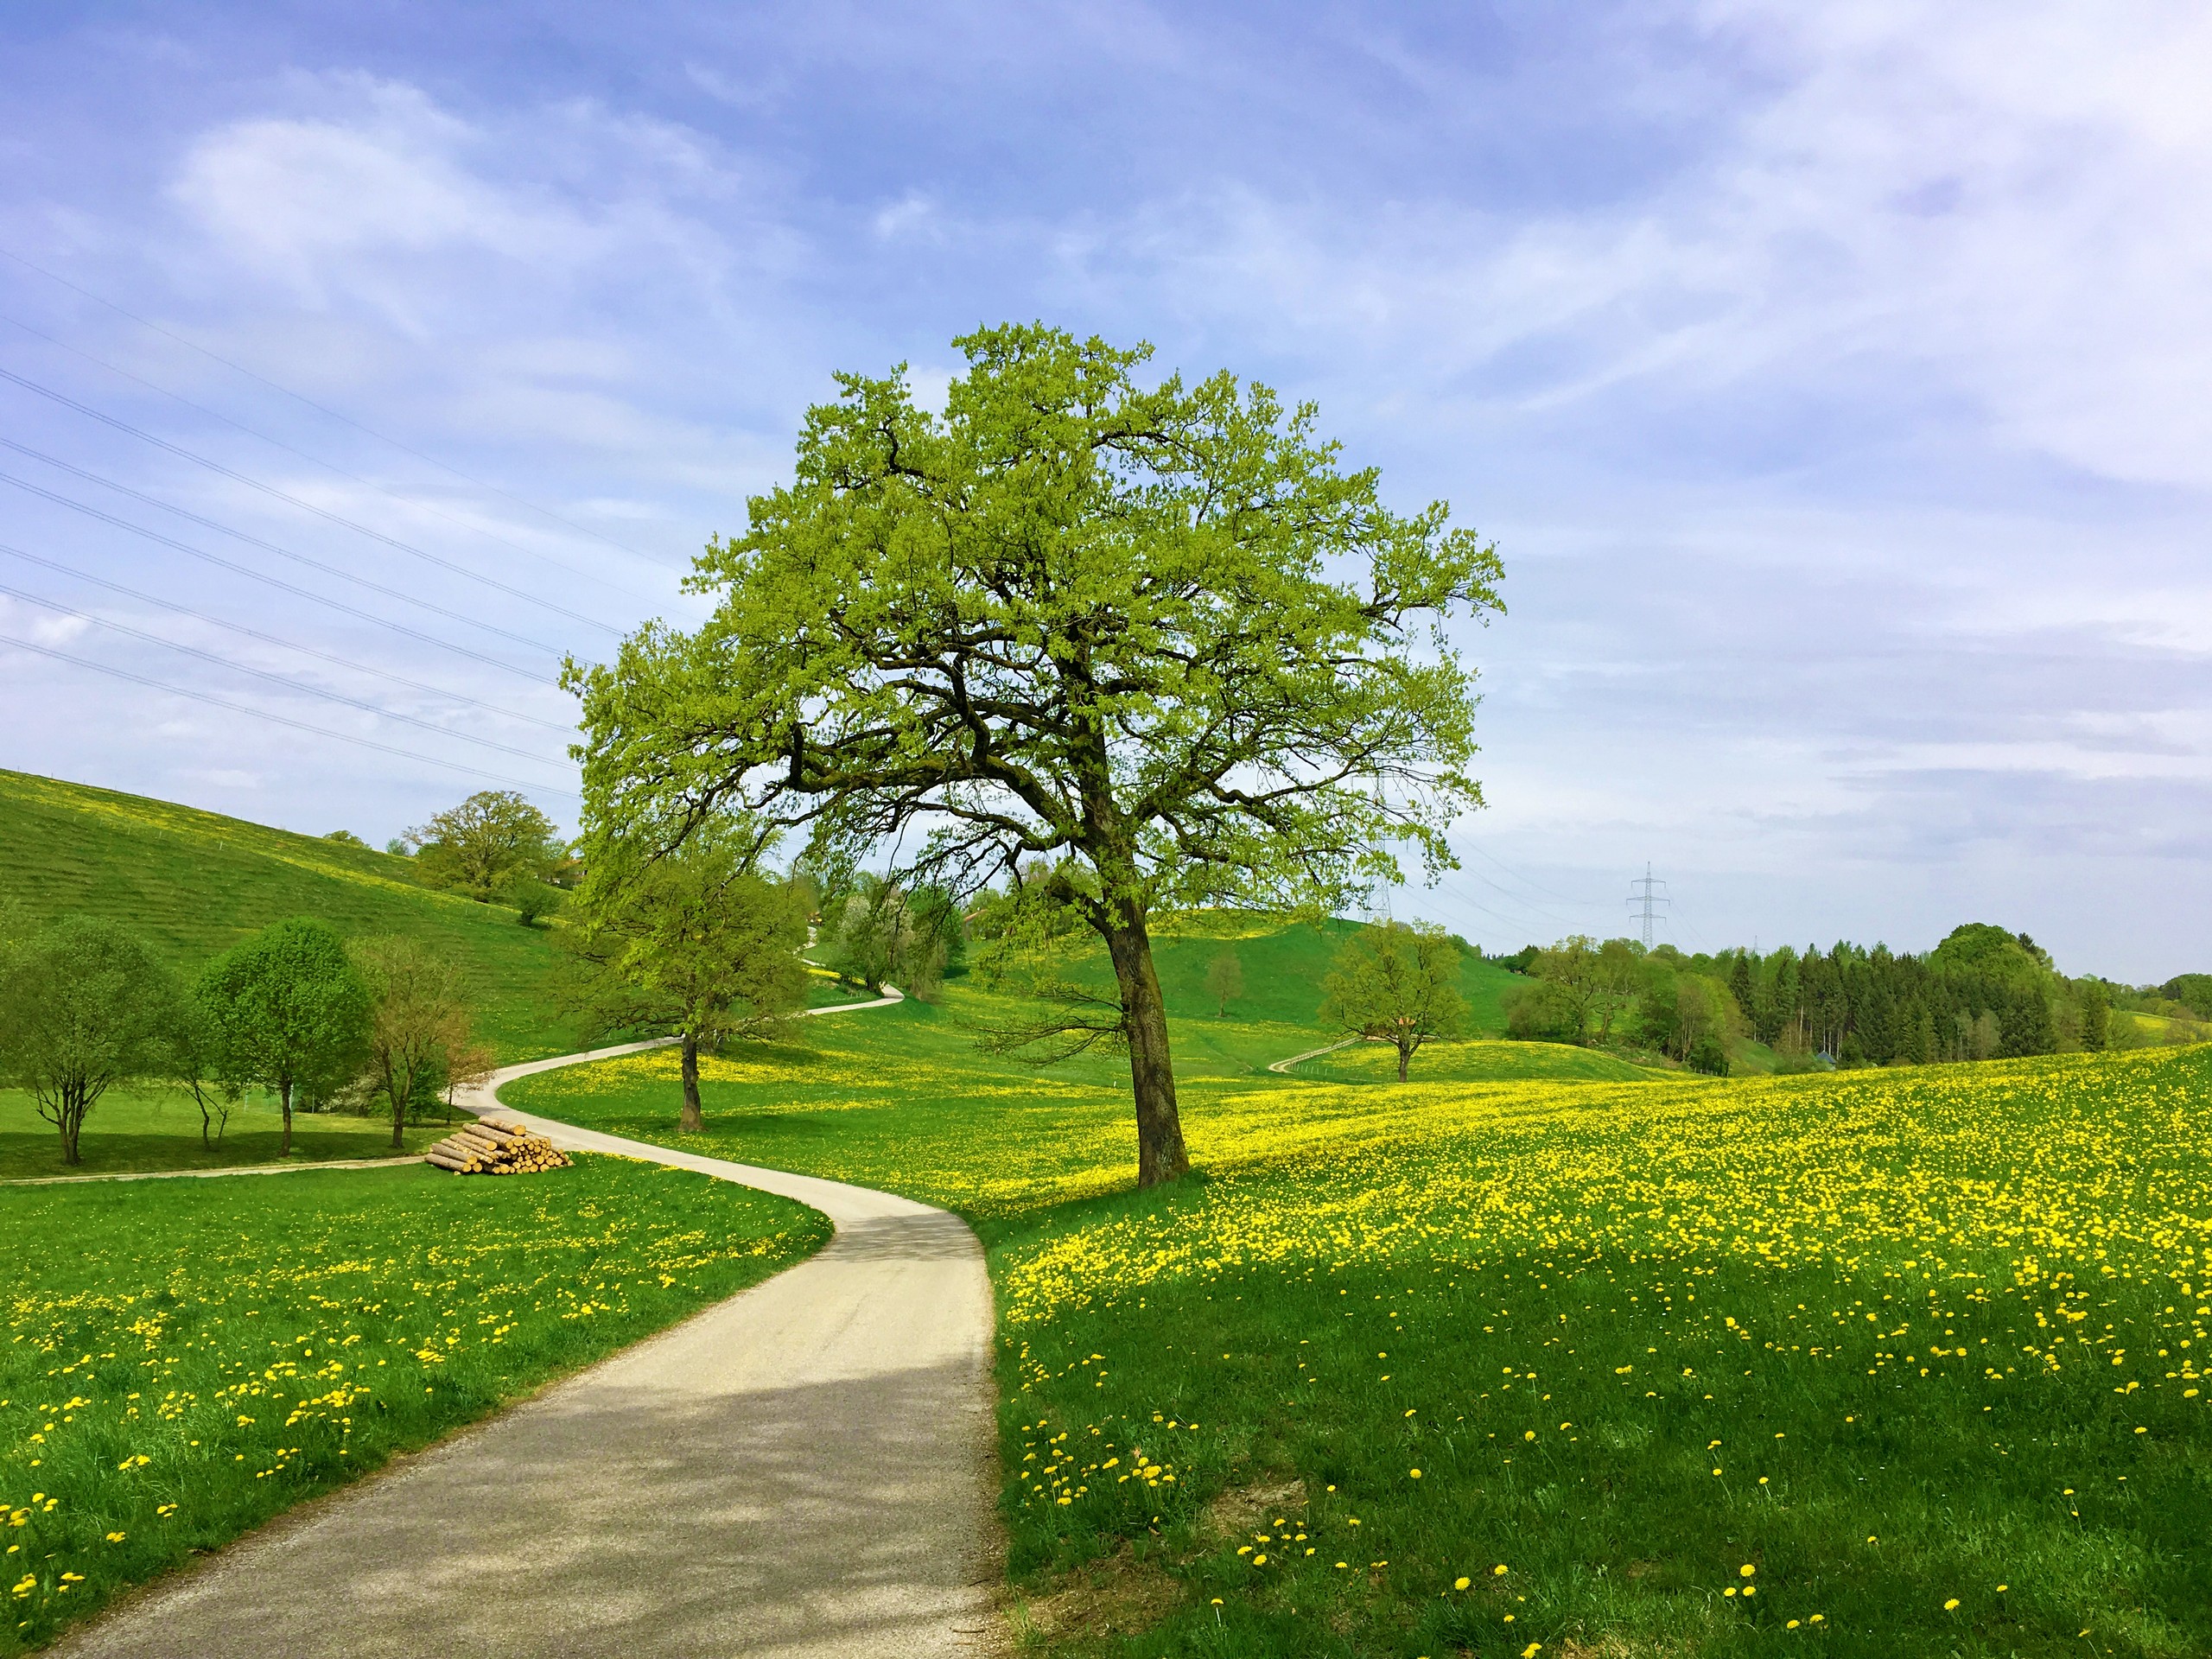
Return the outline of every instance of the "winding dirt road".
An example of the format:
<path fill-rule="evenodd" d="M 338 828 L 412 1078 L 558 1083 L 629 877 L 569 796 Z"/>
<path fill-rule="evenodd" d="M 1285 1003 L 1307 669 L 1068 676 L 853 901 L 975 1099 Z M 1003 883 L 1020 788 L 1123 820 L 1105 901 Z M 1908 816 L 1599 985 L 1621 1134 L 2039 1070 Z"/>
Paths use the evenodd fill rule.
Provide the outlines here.
<path fill-rule="evenodd" d="M 86 1659 L 381 1659 L 423 1656 L 551 1659 L 773 1656 L 779 1659 L 960 1655 L 994 1646 L 995 1485 L 989 1374 L 990 1293 L 978 1242 L 957 1217 L 893 1195 L 633 1142 L 505 1109 L 570 1149 L 616 1153 L 698 1171 L 798 1199 L 831 1217 L 836 1236 L 817 1256 L 327 1499 L 307 1505 L 99 1619 L 58 1649 Z M 498 1087 L 522 1075 L 651 1046 L 637 1045 L 506 1068 L 471 1105 L 488 1111 Z"/>

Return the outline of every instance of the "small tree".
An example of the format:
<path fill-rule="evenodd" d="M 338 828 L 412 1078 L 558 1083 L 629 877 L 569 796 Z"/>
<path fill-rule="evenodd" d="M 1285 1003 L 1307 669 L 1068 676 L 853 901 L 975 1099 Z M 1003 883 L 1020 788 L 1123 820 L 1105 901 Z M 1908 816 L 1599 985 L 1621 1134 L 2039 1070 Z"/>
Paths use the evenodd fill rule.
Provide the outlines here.
<path fill-rule="evenodd" d="M 451 963 L 411 938 L 392 936 L 354 942 L 350 953 L 371 998 L 366 1049 L 372 1077 L 391 1108 L 393 1148 L 403 1147 L 405 1116 L 410 1104 L 426 1096 L 435 1099 L 436 1083 L 453 1073 L 455 1059 L 470 1047 L 470 1017 L 458 974 Z"/>
<path fill-rule="evenodd" d="M 1640 948 L 1627 938 L 1618 938 L 1606 940 L 1599 949 L 1591 967 L 1592 994 L 1588 1008 L 1599 1018 L 1598 1044 L 1608 1043 L 1615 1020 L 1630 1006 L 1643 982 Z"/>
<path fill-rule="evenodd" d="M 80 1163 L 79 1136 L 88 1112 L 109 1090 L 160 1075 L 166 1070 L 177 1003 L 175 984 L 136 935 L 110 921 L 79 916 L 67 918 L 0 952 L 0 1076 L 33 1096 L 38 1114 L 59 1130 L 64 1166 Z"/>
<path fill-rule="evenodd" d="M 2101 1052 L 2109 1046 L 2110 1026 L 2110 995 L 2101 982 L 2089 981 L 2083 984 L 2081 994 L 2080 1036 L 2082 1047 L 2088 1052 Z"/>
<path fill-rule="evenodd" d="M 857 875 L 847 889 L 826 903 L 819 940 L 822 960 L 832 971 L 878 997 L 893 974 L 900 951 L 900 935 L 906 919 L 895 887 L 883 877 L 870 872 Z"/>
<path fill-rule="evenodd" d="M 698 1083 L 698 1055 L 740 1035 L 768 1036 L 804 1003 L 808 974 L 799 953 L 807 940 L 804 901 L 798 889 L 760 874 L 755 862 L 768 843 L 751 823 L 724 822 L 700 826 L 677 849 L 654 858 L 637 844 L 609 836 L 594 839 L 562 942 L 582 972 L 580 1001 L 599 1028 L 666 1031 L 680 1039 L 683 1102 L 678 1131 L 696 1134 L 704 1129 Z"/>
<path fill-rule="evenodd" d="M 195 992 L 178 997 L 170 1039 L 169 1080 L 190 1093 L 202 1117 L 203 1148 L 210 1149 L 221 1140 L 233 1102 L 232 1094 L 221 1085 L 218 1073 L 215 1027 Z"/>
<path fill-rule="evenodd" d="M 1506 1022 L 1506 1036 L 1516 1040 L 1580 1045 L 1586 1033 L 1580 1023 L 1581 1014 L 1556 984 L 1544 980 L 1534 979 L 1508 988 L 1502 1000 Z"/>
<path fill-rule="evenodd" d="M 566 894 L 535 872 L 519 868 L 509 872 L 499 883 L 494 895 L 499 902 L 517 910 L 518 924 L 525 927 L 534 927 L 539 921 L 557 911 L 565 900 Z"/>
<path fill-rule="evenodd" d="M 1599 946 L 1589 936 L 1572 936 L 1536 954 L 1528 972 L 1553 988 L 1553 1005 L 1568 1011 L 1573 1042 L 1585 1041 L 1592 1007 L 1599 991 Z"/>
<path fill-rule="evenodd" d="M 451 1123 L 458 1092 L 488 1082 L 496 1073 L 496 1058 L 488 1047 L 472 1042 L 448 1054 L 443 1076 L 439 1081 L 445 1107 L 447 1122 Z"/>
<path fill-rule="evenodd" d="M 820 941 L 825 966 L 880 996 L 884 984 L 895 982 L 902 990 L 927 1000 L 934 996 L 946 968 L 963 947 L 961 920 L 951 895 L 941 887 L 925 887 L 911 891 L 882 876 L 865 872 L 856 876 L 847 892 L 827 906 Z"/>
<path fill-rule="evenodd" d="M 1686 1063 L 1690 1071 L 1714 1076 L 1726 1076 L 1731 1067 L 1726 1047 L 1718 1035 L 1708 1032 L 1699 1036 L 1690 1046 Z"/>
<path fill-rule="evenodd" d="M 1229 1000 L 1243 996 L 1245 988 L 1240 957 L 1232 946 L 1216 955 L 1209 963 L 1206 978 L 1207 993 L 1217 1001 L 1217 1018 L 1225 1018 Z"/>
<path fill-rule="evenodd" d="M 1428 1037 L 1458 1035 L 1465 1029 L 1466 1007 L 1457 988 L 1460 956 L 1446 934 L 1434 926 L 1394 922 L 1362 929 L 1340 949 L 1325 982 L 1320 1018 L 1369 1039 L 1390 1041 L 1397 1050 L 1399 1082 L 1406 1081 L 1411 1056 Z"/>
<path fill-rule="evenodd" d="M 1643 983 L 1643 959 L 1638 947 L 1627 938 L 1612 938 L 1600 944 L 1587 936 L 1576 935 L 1535 955 L 1529 971 L 1556 989 L 1549 1007 L 1570 1010 L 1573 1041 L 1586 1041 L 1591 1020 L 1598 1021 L 1597 1043 L 1608 1043 L 1615 1020 L 1632 1002 Z"/>
<path fill-rule="evenodd" d="M 255 1083 L 272 1089 L 279 1097 L 283 1120 L 282 1155 L 290 1154 L 296 1098 L 320 1098 L 358 1073 L 363 1061 L 371 1013 L 369 995 L 336 932 L 318 920 L 294 918 L 276 923 L 217 958 L 202 974 L 195 994 L 208 1022 L 216 1076 L 233 1094 Z"/>
<path fill-rule="evenodd" d="M 453 889 L 487 901 L 498 895 L 503 884 L 519 874 L 543 881 L 566 873 L 567 851 L 543 812 L 512 790 L 480 791 L 408 832 L 421 878 L 432 885 Z"/>

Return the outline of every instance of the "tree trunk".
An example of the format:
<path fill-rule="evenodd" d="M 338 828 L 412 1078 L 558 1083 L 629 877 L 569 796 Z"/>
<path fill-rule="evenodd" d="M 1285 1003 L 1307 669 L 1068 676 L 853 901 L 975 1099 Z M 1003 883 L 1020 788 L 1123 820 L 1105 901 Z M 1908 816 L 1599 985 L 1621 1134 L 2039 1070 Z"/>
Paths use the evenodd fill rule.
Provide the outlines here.
<path fill-rule="evenodd" d="M 1107 943 L 1116 973 L 1126 1024 L 1139 1142 L 1139 1184 L 1141 1188 L 1177 1179 L 1188 1172 L 1189 1161 L 1180 1126 L 1165 1011 L 1142 912 L 1129 906 L 1122 910 L 1123 920 L 1107 931 Z"/>
<path fill-rule="evenodd" d="M 74 1087 L 65 1085 L 61 1093 L 56 1120 L 62 1143 L 62 1157 L 65 1166 L 74 1166 L 81 1162 L 79 1146 L 81 1126 L 87 1108 Z"/>
<path fill-rule="evenodd" d="M 1413 1051 L 1412 1046 L 1403 1042 L 1396 1044 L 1398 1059 L 1397 1079 L 1400 1083 L 1407 1083 L 1410 1055 Z"/>
<path fill-rule="evenodd" d="M 413 1077 L 410 1075 L 404 1087 L 398 1086 L 396 1079 L 387 1085 L 393 1104 L 391 1147 L 395 1150 L 404 1149 L 404 1125 L 406 1103 L 411 1096 Z"/>
<path fill-rule="evenodd" d="M 704 1127 L 698 1083 L 698 1044 L 695 1035 L 687 1032 L 681 1038 L 681 1066 L 683 1103 L 679 1123 L 679 1134 L 701 1134 Z"/>
<path fill-rule="evenodd" d="M 289 1156 L 292 1146 L 293 1120 L 292 1103 L 293 1083 L 289 1076 L 279 1079 L 279 1089 L 283 1118 L 283 1135 L 280 1156 Z"/>

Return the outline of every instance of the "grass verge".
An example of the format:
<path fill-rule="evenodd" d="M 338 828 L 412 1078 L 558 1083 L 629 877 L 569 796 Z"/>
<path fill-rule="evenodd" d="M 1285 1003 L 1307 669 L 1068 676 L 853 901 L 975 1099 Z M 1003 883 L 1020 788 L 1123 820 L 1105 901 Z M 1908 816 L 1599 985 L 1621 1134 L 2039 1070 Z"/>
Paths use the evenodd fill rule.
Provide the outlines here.
<path fill-rule="evenodd" d="M 571 1168 L 528 1179 L 460 1180 L 420 1166 L 253 1179 L 105 1184 L 0 1191 L 0 1245 L 11 1266 L 0 1357 L 0 1533 L 6 1537 L 0 1655 L 40 1646 L 117 1593 L 236 1537 L 298 1500 L 332 1488 L 760 1280 L 819 1247 L 829 1223 L 798 1204 L 689 1173 L 586 1154 Z"/>

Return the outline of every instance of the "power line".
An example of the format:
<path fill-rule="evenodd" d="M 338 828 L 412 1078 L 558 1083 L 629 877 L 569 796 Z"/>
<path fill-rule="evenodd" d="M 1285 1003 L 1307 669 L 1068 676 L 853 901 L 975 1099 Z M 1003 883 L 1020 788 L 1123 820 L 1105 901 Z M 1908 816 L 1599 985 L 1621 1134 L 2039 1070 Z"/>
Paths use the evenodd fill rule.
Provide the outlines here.
<path fill-rule="evenodd" d="M 186 397 L 155 381 L 118 365 L 15 317 L 0 313 L 0 319 L 52 346 L 227 426 L 344 479 L 375 491 L 404 505 L 418 509 L 529 557 L 538 559 L 568 573 L 619 591 L 622 589 L 602 575 L 569 563 L 541 550 L 525 547 L 486 528 L 447 512 L 432 503 L 401 493 L 356 474 Z M 435 465 L 441 465 L 427 456 L 419 457 Z M 480 485 L 488 490 L 494 486 Z"/>
<path fill-rule="evenodd" d="M 338 514 L 158 436 L 2 366 L 0 378 L 96 421 L 313 515 L 469 580 L 602 632 L 620 636 L 619 628 L 468 569 Z"/>
<path fill-rule="evenodd" d="M 214 352 L 181 334 L 157 324 L 5 247 L 0 247 L 1 255 L 160 335 L 177 342 L 244 376 L 459 479 L 624 552 L 656 564 L 664 562 L 531 500 L 478 479 Z"/>
<path fill-rule="evenodd" d="M 1560 916 L 1545 906 L 1500 886 L 1497 882 L 1477 871 L 1469 870 L 1465 873 L 1478 880 L 1503 901 L 1513 905 L 1548 924 L 1573 930 L 1578 924 L 1568 918 Z"/>
<path fill-rule="evenodd" d="M 545 676 L 367 613 L 197 548 L 10 474 L 0 472 L 0 481 L 173 550 L 438 646 L 541 683 L 547 683 Z M 168 511 L 315 570 L 461 623 L 507 638 L 557 657 L 555 648 L 489 624 L 480 622 L 434 603 L 284 549 L 178 508 L 168 507 Z M 156 507 L 168 505 L 121 485 L 110 486 Z M 1 437 L 0 445 L 21 448 Z M 81 474 L 96 482 L 107 482 L 91 474 Z"/>
<path fill-rule="evenodd" d="M 256 668 L 195 646 L 182 644 L 0 583 L 0 594 L 32 604 L 270 683 L 297 693 L 352 707 L 377 717 L 410 725 L 439 736 L 467 742 L 538 763 L 547 763 L 544 757 L 534 752 L 453 729 L 337 692 L 302 683 L 270 671 Z"/>
<path fill-rule="evenodd" d="M 0 552 L 169 612 L 277 647 L 520 722 L 532 724 L 566 735 L 573 733 L 574 728 L 493 704 L 469 696 L 338 656 L 208 614 L 80 569 L 55 560 L 1 543 Z"/>
<path fill-rule="evenodd" d="M 1517 918 L 1504 915 L 1491 908 L 1476 899 L 1464 888 L 1446 877 L 1440 877 L 1438 884 L 1464 904 L 1524 937 L 1529 932 L 1544 931 L 1539 928 L 1533 928 L 1526 918 Z"/>
<path fill-rule="evenodd" d="M 0 634 L 0 644 L 8 644 L 57 660 L 170 694 L 188 698 L 316 735 L 456 772 L 468 776 L 578 801 L 581 798 L 575 791 L 508 777 L 342 732 L 334 731 L 203 691 L 181 687 L 9 635 Z"/>
<path fill-rule="evenodd" d="M 1586 907 L 1586 901 L 1556 893 L 1519 871 L 1513 869 L 1480 847 L 1470 842 L 1467 849 L 1519 881 L 1549 897 L 1578 907 Z"/>

